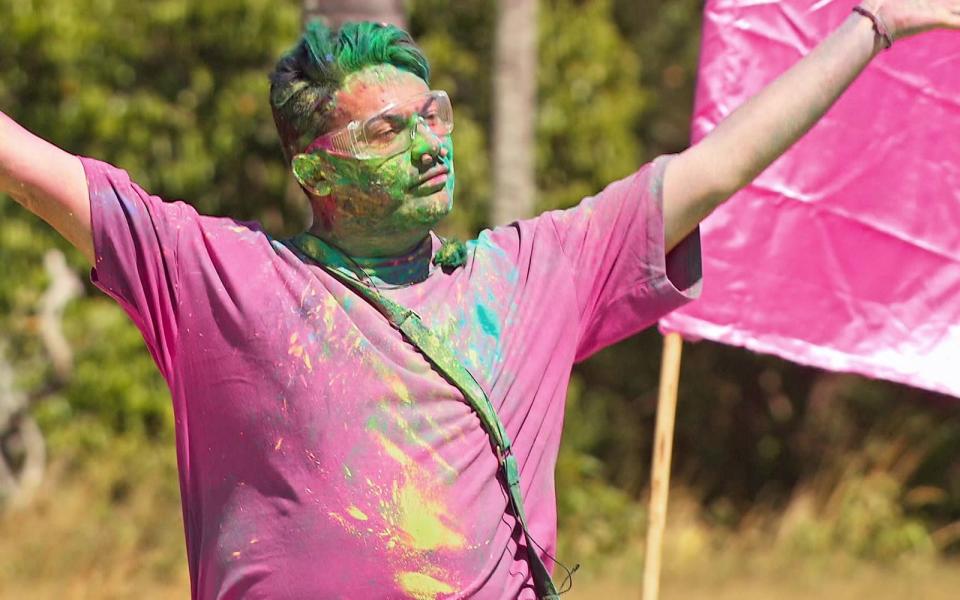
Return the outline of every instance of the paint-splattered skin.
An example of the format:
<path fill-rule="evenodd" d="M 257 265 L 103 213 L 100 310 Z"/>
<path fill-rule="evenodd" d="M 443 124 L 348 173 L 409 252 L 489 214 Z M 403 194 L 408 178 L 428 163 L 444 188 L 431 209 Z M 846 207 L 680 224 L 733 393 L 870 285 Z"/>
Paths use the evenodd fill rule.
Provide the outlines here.
<path fill-rule="evenodd" d="M 377 257 L 400 255 L 419 244 L 436 224 L 452 210 L 455 179 L 453 160 L 453 141 L 451 135 L 437 135 L 422 123 L 417 126 L 410 150 L 382 159 L 359 159 L 321 150 L 296 156 L 293 160 L 294 171 L 310 195 L 314 213 L 313 233 L 354 256 Z M 335 96 L 330 131 L 378 113 L 386 107 L 403 102 L 429 91 L 425 81 L 386 64 L 362 70 L 348 77 L 342 89 Z M 421 184 L 422 177 L 441 168 L 447 172 Z"/>

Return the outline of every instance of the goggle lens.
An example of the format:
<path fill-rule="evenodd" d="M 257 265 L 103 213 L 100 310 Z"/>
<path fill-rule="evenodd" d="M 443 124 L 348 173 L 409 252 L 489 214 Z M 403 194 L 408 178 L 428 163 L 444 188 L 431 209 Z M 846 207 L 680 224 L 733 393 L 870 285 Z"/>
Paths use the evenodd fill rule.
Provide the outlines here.
<path fill-rule="evenodd" d="M 452 106 L 446 93 L 442 91 L 432 91 L 414 97 L 399 104 L 390 106 L 361 122 L 353 122 L 345 127 L 318 137 L 305 149 L 306 154 L 320 150 L 361 159 L 389 158 L 409 149 L 422 124 L 436 136 L 450 135 L 453 130 L 453 117 Z"/>
<path fill-rule="evenodd" d="M 352 128 L 354 135 L 355 155 L 359 157 L 389 157 L 404 151 L 409 148 L 422 123 L 429 131 L 438 136 L 449 135 L 453 129 L 453 120 L 452 107 L 448 96 L 443 92 L 430 92 L 413 98 L 402 104 L 390 107 L 366 120 L 357 127 Z"/>

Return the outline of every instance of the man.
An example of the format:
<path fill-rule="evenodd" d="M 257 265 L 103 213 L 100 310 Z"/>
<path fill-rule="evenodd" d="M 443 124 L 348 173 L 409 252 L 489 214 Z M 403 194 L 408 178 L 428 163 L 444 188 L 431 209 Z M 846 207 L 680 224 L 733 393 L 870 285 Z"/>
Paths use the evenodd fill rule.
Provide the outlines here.
<path fill-rule="evenodd" d="M 429 90 L 427 61 L 403 31 L 372 23 L 350 24 L 335 33 L 313 24 L 272 76 L 271 100 L 286 159 L 309 199 L 315 218 L 309 233 L 290 240 L 273 240 L 253 224 L 198 215 L 190 206 L 150 197 L 113 166 L 67 154 L 0 116 L 0 188 L 56 228 L 92 262 L 92 279 L 131 314 L 172 391 L 178 456 L 193 597 L 199 598 L 528 598 L 549 593 L 530 573 L 539 560 L 551 568 L 555 539 L 554 465 L 558 449 L 566 384 L 573 362 L 646 326 L 696 294 L 699 283 L 697 225 L 712 209 L 750 181 L 813 125 L 888 41 L 929 29 L 960 26 L 960 0 L 869 0 L 812 53 L 735 113 L 702 142 L 673 158 L 661 158 L 568 211 L 559 211 L 484 233 L 463 247 L 439 239 L 430 230 L 452 207 L 454 179 L 451 107 L 445 93 Z M 494 446 L 461 384 L 419 348 L 422 344 L 384 317 L 390 302 L 414 311 L 488 397 L 513 444 L 512 454 Z M 528 535 L 523 531 L 497 469 L 507 453 L 517 461 Z"/>

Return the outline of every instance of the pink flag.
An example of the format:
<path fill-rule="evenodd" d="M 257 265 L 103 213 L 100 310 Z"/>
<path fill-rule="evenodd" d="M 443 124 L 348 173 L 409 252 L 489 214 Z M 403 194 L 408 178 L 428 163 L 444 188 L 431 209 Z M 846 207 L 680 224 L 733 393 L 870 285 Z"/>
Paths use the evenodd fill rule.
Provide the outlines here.
<path fill-rule="evenodd" d="M 960 396 L 960 34 L 940 31 L 897 42 L 891 51 L 882 53 L 822 121 L 800 143 L 703 223 L 704 291 L 700 300 L 660 321 L 662 329 L 739 346 L 831 370 L 850 371 Z M 855 1 L 803 1 L 709 0 L 706 5 L 700 73 L 693 127 L 695 140 L 703 137 L 725 116 L 814 47 L 848 16 Z"/>

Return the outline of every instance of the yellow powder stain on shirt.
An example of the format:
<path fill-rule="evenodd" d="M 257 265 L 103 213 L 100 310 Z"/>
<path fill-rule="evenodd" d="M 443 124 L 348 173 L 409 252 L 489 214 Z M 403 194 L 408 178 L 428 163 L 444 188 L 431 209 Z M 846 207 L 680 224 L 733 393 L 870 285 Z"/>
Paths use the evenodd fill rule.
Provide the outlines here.
<path fill-rule="evenodd" d="M 397 376 L 393 368 L 389 366 L 372 354 L 366 354 L 364 359 L 374 371 L 384 382 L 402 403 L 409 405 L 413 404 L 413 399 L 408 389 L 401 378 Z"/>
<path fill-rule="evenodd" d="M 405 404 L 412 404 L 413 400 L 407 388 L 399 377 L 393 376 L 388 379 L 388 384 L 392 392 Z"/>
<path fill-rule="evenodd" d="M 409 483 L 405 483 L 395 488 L 394 495 L 399 514 L 399 519 L 396 525 L 407 546 L 417 550 L 435 550 L 441 548 L 463 548 L 466 544 L 465 538 L 457 532 L 449 527 L 440 519 L 446 515 L 442 505 L 425 497 L 419 489 Z"/>
<path fill-rule="evenodd" d="M 301 344 L 298 343 L 298 333 L 294 332 L 290 338 L 290 346 L 288 350 L 288 355 L 294 356 L 302 359 L 308 371 L 312 372 L 312 364 L 309 355 Z"/>
<path fill-rule="evenodd" d="M 335 323 L 335 316 L 339 308 L 339 305 L 336 298 L 332 295 L 328 295 L 323 301 L 321 318 L 328 329 L 332 329 Z"/>
<path fill-rule="evenodd" d="M 419 436 L 414 428 L 398 411 L 391 409 L 387 404 L 383 409 L 393 417 L 396 423 L 408 438 L 419 446 L 429 454 L 436 464 L 442 468 L 450 478 L 455 478 L 457 474 L 456 469 L 445 460 L 436 450 L 433 446 Z M 437 430 L 441 429 L 432 422 L 428 416 L 427 421 L 432 423 Z"/>
<path fill-rule="evenodd" d="M 356 528 L 352 522 L 348 522 L 344 517 L 337 513 L 332 511 L 328 512 L 328 516 L 334 520 L 345 530 L 352 535 L 359 537 L 363 535 L 361 531 Z"/>
<path fill-rule="evenodd" d="M 347 513 L 353 517 L 358 520 L 364 521 L 368 520 L 368 516 L 357 507 L 355 506 L 351 506 L 347 509 Z"/>
<path fill-rule="evenodd" d="M 412 597 L 418 600 L 435 600 L 439 594 L 448 594 L 455 591 L 453 587 L 426 574 L 414 572 L 402 572 L 397 575 L 397 581 L 403 590 Z"/>
<path fill-rule="evenodd" d="M 401 448 L 381 434 L 377 433 L 376 436 L 381 445 L 387 454 L 405 468 L 409 468 L 417 464 L 400 449 Z"/>
<path fill-rule="evenodd" d="M 474 365 L 483 364 L 480 356 L 475 349 L 471 348 L 467 352 L 467 356 L 468 362 Z"/>
<path fill-rule="evenodd" d="M 434 550 L 440 548 L 463 548 L 467 543 L 462 535 L 447 525 L 443 520 L 451 521 L 443 504 L 425 496 L 413 482 L 421 468 L 395 444 L 381 435 L 377 435 L 379 441 L 387 454 L 402 466 L 405 473 L 402 482 L 393 482 L 391 502 L 383 503 L 384 515 L 393 526 L 403 545 L 416 550 Z"/>

